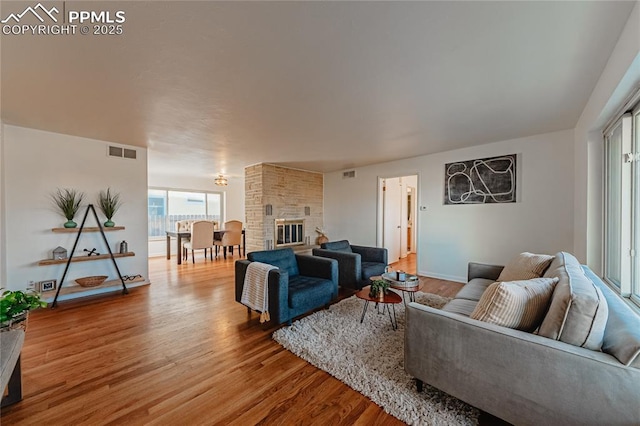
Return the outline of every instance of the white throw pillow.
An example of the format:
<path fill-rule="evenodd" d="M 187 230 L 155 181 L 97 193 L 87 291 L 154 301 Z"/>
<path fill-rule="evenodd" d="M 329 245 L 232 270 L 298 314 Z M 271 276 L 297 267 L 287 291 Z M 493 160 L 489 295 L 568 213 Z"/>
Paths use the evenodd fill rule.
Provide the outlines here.
<path fill-rule="evenodd" d="M 514 329 L 530 332 L 536 329 L 543 320 L 549 306 L 552 294 L 558 278 L 533 278 L 535 279 L 506 282 L 496 282 L 490 285 L 481 297 L 470 318 Z"/>

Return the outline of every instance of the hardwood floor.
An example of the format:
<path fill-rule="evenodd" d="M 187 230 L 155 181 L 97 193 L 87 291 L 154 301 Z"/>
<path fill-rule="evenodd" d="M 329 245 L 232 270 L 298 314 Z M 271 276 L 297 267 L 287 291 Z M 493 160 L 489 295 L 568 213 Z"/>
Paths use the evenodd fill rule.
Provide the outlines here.
<path fill-rule="evenodd" d="M 149 261 L 151 285 L 131 290 L 129 295 L 113 294 L 60 303 L 58 308 L 32 312 L 22 356 L 24 401 L 1 410 L 1 425 L 29 424 L 128 424 L 198 425 L 203 424 L 402 424 L 362 395 L 282 348 L 269 337 L 277 327 L 260 324 L 257 314 L 248 315 L 246 308 L 234 301 L 234 258 L 176 264 L 175 259 L 154 258 Z M 457 292 L 461 284 L 425 278 L 424 291 L 450 296 Z M 408 272 L 413 259 L 393 265 Z"/>

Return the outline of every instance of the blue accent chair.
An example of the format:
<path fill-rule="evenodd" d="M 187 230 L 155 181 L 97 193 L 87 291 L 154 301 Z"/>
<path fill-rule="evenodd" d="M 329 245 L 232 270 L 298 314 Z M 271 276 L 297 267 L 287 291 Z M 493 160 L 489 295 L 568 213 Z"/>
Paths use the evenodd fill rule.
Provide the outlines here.
<path fill-rule="evenodd" d="M 339 286 L 359 290 L 370 284 L 370 277 L 383 274 L 387 265 L 388 257 L 387 249 L 382 248 L 351 245 L 347 239 L 339 241 L 323 243 L 320 249 L 313 249 L 313 255 L 328 258 L 337 259 L 339 266 Z"/>
<path fill-rule="evenodd" d="M 236 301 L 241 303 L 242 292 L 247 268 L 251 262 L 256 261 L 273 265 L 279 268 L 270 271 L 268 277 L 269 311 L 271 320 L 278 324 L 285 323 L 291 324 L 293 318 L 323 306 L 328 306 L 338 295 L 338 264 L 337 260 L 295 254 L 291 248 L 252 252 L 247 254 L 247 260 L 238 260 L 235 264 Z"/>

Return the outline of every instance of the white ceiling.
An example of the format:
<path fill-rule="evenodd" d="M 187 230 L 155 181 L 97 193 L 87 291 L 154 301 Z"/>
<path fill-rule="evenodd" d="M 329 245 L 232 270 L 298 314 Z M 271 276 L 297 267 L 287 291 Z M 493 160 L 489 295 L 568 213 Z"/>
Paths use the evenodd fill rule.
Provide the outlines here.
<path fill-rule="evenodd" d="M 574 127 L 635 3 L 610 1 L 527 2 L 469 2 L 106 2 L 92 3 L 66 2 L 66 8 L 120 10 L 126 11 L 123 36 L 1 36 L 2 118 L 5 123 L 149 148 L 150 172 L 214 176 L 218 172 L 241 176 L 246 165 L 267 162 L 325 172 Z M 0 11 L 3 18 L 37 2 L 3 3 Z"/>

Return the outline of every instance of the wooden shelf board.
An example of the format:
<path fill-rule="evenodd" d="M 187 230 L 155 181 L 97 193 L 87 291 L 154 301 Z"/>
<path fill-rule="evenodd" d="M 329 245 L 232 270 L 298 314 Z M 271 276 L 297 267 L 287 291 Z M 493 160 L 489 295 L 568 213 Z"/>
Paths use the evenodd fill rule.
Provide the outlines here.
<path fill-rule="evenodd" d="M 79 232 L 79 227 L 75 228 L 52 228 L 52 232 L 57 233 L 75 233 Z M 103 231 L 112 231 L 123 230 L 126 228 L 123 226 L 115 226 L 113 227 L 103 227 Z M 84 227 L 83 232 L 97 232 L 101 229 L 98 227 Z"/>
<path fill-rule="evenodd" d="M 59 296 L 77 293 L 108 287 L 118 287 L 113 289 L 115 290 L 122 289 L 122 283 L 118 278 L 113 280 L 109 280 L 98 286 L 92 287 L 83 287 L 79 285 L 75 284 L 64 285 L 60 290 Z M 127 286 L 134 283 L 144 282 L 146 280 L 143 277 L 132 280 L 125 280 L 125 285 Z M 42 292 L 42 297 L 54 297 L 56 293 L 56 289 L 51 291 Z"/>
<path fill-rule="evenodd" d="M 70 262 L 92 261 L 94 260 L 109 259 L 111 255 L 107 254 L 94 255 L 90 256 L 80 256 L 74 255 Z M 51 259 L 45 259 L 38 262 L 38 266 L 42 266 L 67 263 L 68 259 L 59 259 L 55 260 Z M 114 258 L 127 257 L 135 256 L 135 252 L 129 252 L 125 253 L 113 253 Z"/>

